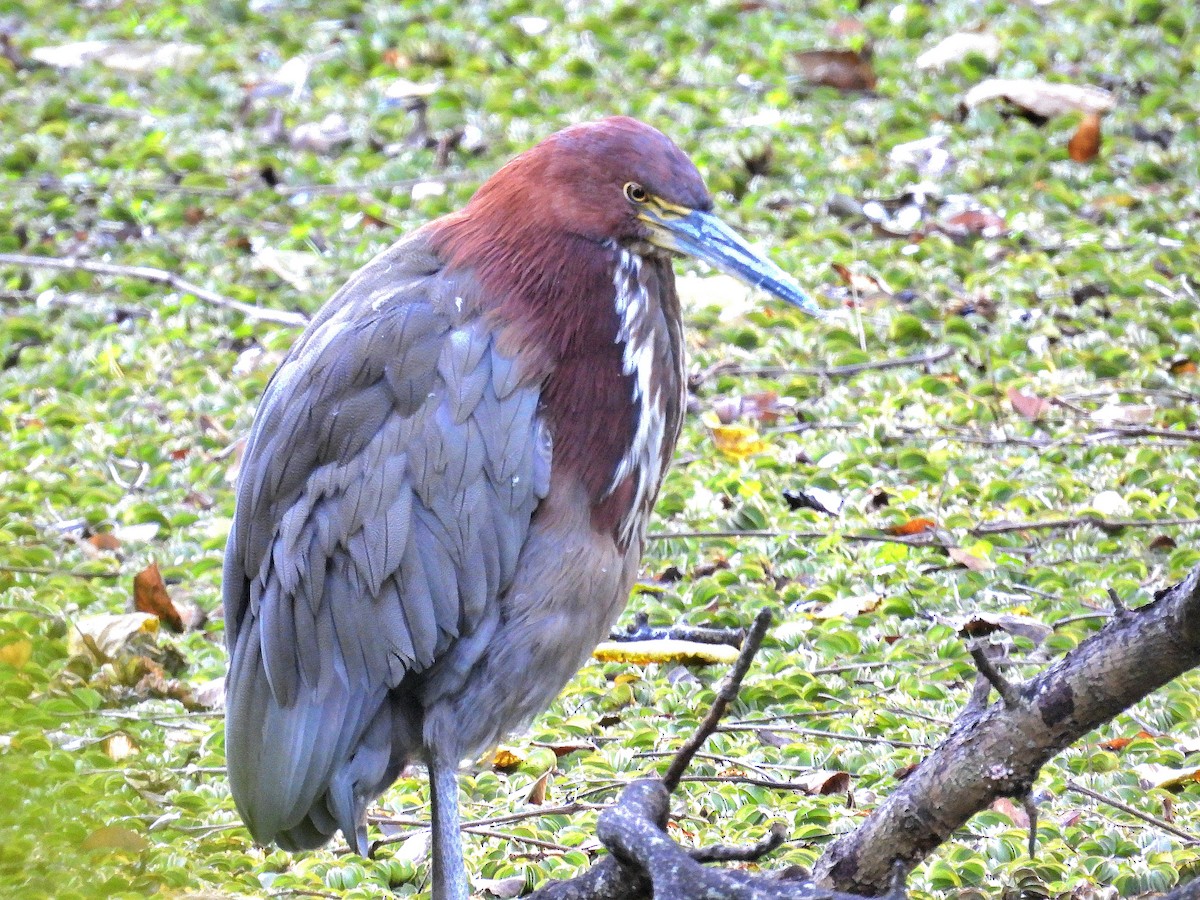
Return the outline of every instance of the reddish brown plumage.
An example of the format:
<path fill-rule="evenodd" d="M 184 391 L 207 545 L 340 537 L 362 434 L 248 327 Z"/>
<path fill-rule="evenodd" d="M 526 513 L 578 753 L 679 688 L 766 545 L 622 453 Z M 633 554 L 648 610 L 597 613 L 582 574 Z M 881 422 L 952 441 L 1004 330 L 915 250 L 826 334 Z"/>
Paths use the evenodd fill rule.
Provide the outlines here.
<path fill-rule="evenodd" d="M 645 229 L 621 194 L 624 183 L 635 179 L 650 192 L 686 208 L 711 209 L 711 199 L 693 164 L 667 137 L 634 119 L 616 117 L 557 133 L 503 167 L 460 212 L 430 225 L 432 247 L 447 261 L 448 272 L 460 267 L 470 271 L 494 306 L 489 312 L 503 349 L 533 359 L 547 373 L 542 403 L 555 436 L 555 464 L 578 475 L 589 490 L 597 529 L 611 533 L 631 503 L 631 486 L 611 484 L 617 465 L 633 439 L 638 411 L 630 402 L 635 378 L 622 370 L 623 346 L 617 339 L 620 322 L 613 300 L 613 274 L 621 247 L 645 240 Z M 670 262 L 659 255 L 646 261 L 657 269 L 656 278 L 674 298 Z"/>

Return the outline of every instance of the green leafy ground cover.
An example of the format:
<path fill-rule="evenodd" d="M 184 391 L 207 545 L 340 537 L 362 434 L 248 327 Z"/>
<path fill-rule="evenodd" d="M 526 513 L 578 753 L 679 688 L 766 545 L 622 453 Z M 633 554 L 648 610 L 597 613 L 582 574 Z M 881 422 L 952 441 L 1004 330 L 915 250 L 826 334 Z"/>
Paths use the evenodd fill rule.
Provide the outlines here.
<path fill-rule="evenodd" d="M 893 295 L 819 325 L 774 306 L 729 310 L 708 281 L 688 287 L 691 366 L 784 367 L 786 375 L 711 374 L 696 387 L 696 409 L 769 390 L 795 406 L 773 424 L 751 415 L 765 451 L 741 459 L 718 453 L 699 414 L 691 417 L 659 506 L 658 531 L 768 530 L 777 536 L 654 540 L 643 569 L 658 585 L 631 601 L 655 623 L 745 624 L 765 604 L 780 624 L 741 695 L 735 718 L 772 727 L 717 734 L 677 805 L 681 841 L 753 841 L 776 819 L 793 834 L 772 864 L 809 864 L 896 785 L 896 772 L 937 742 L 969 694 L 974 669 L 955 625 L 970 614 L 1020 615 L 1055 628 L 1041 642 L 1006 634 L 1018 676 L 1031 674 L 1099 629 L 1110 589 L 1135 606 L 1197 565 L 1196 442 L 1169 434 L 1200 428 L 1200 309 L 1194 277 L 1200 246 L 1200 167 L 1196 166 L 1200 15 L 1191 3 L 870 3 L 610 4 L 111 2 L 0 4 L 6 51 L 0 58 L 0 251 L 160 267 L 242 301 L 310 313 L 356 267 L 406 229 L 459 206 L 504 159 L 566 123 L 622 111 L 664 128 L 698 161 L 726 218 L 762 240 L 830 308 L 850 298 L 830 263 L 885 280 Z M 219 563 L 232 509 L 230 447 L 249 425 L 256 399 L 296 329 L 253 320 L 146 281 L 0 265 L 0 894 L 22 898 L 215 895 L 362 897 L 427 891 L 420 839 L 392 843 L 371 862 L 326 851 L 294 855 L 253 849 L 234 812 L 223 776 L 221 716 L 187 695 L 223 673 Z M 1200 784 L 1155 785 L 1198 768 L 1197 676 L 1167 687 L 1050 764 L 1039 779 L 1040 852 L 1031 862 L 1015 810 L 983 812 L 913 874 L 916 896 L 1138 896 L 1200 871 L 1200 851 L 1160 828 L 1066 789 L 1069 779 L 1193 833 L 1200 829 Z M 503 772 L 476 765 L 462 779 L 467 820 L 530 810 L 529 788 L 551 766 L 546 803 L 610 800 L 623 782 L 653 769 L 702 716 L 722 669 L 591 664 L 512 749 L 523 761 Z M 831 199 L 895 199 L 922 179 L 888 151 L 929 134 L 942 135 L 955 164 L 933 178 L 938 193 L 966 195 L 1005 223 L 1002 234 L 897 239 L 829 211 Z M 528 817 L 466 839 L 473 877 L 542 879 L 577 873 L 595 852 L 594 811 Z M 103 665 L 70 640 L 86 617 L 127 609 L 134 576 L 155 560 L 175 601 L 210 613 L 203 627 L 146 640 L 172 651 L 151 674 L 137 653 Z M 1102 85 L 1117 95 L 1098 158 L 1081 164 L 1066 153 L 1078 113 L 1037 126 L 992 103 L 961 114 L 963 92 L 989 74 Z M 34 49 L 87 39 L 193 43 L 200 54 L 134 75 L 101 61 L 74 68 L 29 65 Z M 797 50 L 859 46 L 872 43 L 876 91 L 858 95 L 791 82 Z M 995 63 L 975 54 L 936 73 L 915 68 L 917 54 L 962 29 L 986 29 L 1003 48 Z M 427 790 L 417 777 L 400 781 L 381 801 L 395 837 L 419 832 Z M 925 517 L 967 555 L 956 562 L 941 548 L 849 539 Z M 828 378 L 793 371 L 907 356 L 946 347 L 955 354 L 937 363 Z M 291 128 L 341 114 L 349 141 L 325 153 L 288 145 Z M 822 796 L 743 782 L 805 778 L 813 769 L 851 773 L 851 792 Z M 1092 513 L 1145 526 L 1101 529 L 1084 525 L 979 535 L 979 524 L 1070 519 Z M 411 140 L 418 116 L 384 94 L 400 78 L 433 88 L 424 102 L 430 140 Z M 254 89 L 297 54 L 320 54 L 304 91 Z M 784 490 L 832 490 L 846 501 L 839 518 L 788 506 Z M 115 551 L 66 538 L 115 532 Z M 546 744 L 594 745 L 556 758 Z M 410 179 L 438 182 L 446 191 L 412 190 Z M 1146 733 L 1118 751 L 1100 743 Z"/>

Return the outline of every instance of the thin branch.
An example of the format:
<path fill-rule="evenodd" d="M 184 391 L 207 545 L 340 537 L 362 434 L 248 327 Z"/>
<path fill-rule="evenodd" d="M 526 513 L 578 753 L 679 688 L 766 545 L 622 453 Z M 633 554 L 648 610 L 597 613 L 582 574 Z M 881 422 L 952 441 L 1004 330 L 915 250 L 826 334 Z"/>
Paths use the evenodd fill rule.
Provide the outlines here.
<path fill-rule="evenodd" d="M 637 613 L 633 622 L 622 628 L 613 628 L 609 636 L 609 640 L 619 642 L 632 642 L 667 639 L 736 647 L 740 647 L 745 636 L 745 630 L 741 628 L 725 628 L 679 625 L 664 627 L 651 626 L 645 613 Z"/>
<path fill-rule="evenodd" d="M 754 844 L 742 846 L 724 845 L 716 845 L 688 850 L 693 860 L 700 863 L 721 862 L 754 862 L 781 846 L 786 840 L 788 832 L 786 826 L 780 822 L 774 822 L 766 836 Z"/>
<path fill-rule="evenodd" d="M 477 826 L 466 825 L 461 829 L 466 832 L 482 836 L 495 838 L 507 841 L 523 843 L 546 850 L 563 853 L 571 852 L 577 848 L 529 837 Z"/>
<path fill-rule="evenodd" d="M 685 539 L 774 538 L 809 539 L 814 540 L 837 537 L 850 542 L 863 543 L 878 542 L 903 544 L 913 546 L 946 547 L 936 537 L 936 531 L 928 531 L 909 536 L 880 535 L 857 533 L 840 533 L 832 531 L 754 530 L 741 531 L 733 530 L 712 530 L 706 531 L 657 532 L 646 535 L 649 540 Z"/>
<path fill-rule="evenodd" d="M 738 659 L 701 724 L 677 753 L 661 780 L 668 792 L 674 791 L 695 754 L 717 728 L 728 707 L 737 696 L 743 679 L 754 657 L 761 645 L 772 618 L 770 611 L 764 608 L 758 613 L 745 638 Z"/>
<path fill-rule="evenodd" d="M 768 377 L 805 377 L 844 378 L 870 371 L 880 371 L 911 366 L 928 366 L 956 355 L 957 351 L 951 347 L 945 347 L 919 355 L 822 368 L 806 367 L 742 367 L 724 363 L 719 363 L 706 369 L 694 376 L 693 381 L 703 382 L 716 375 Z"/>
<path fill-rule="evenodd" d="M 982 524 L 969 529 L 969 533 L 976 536 L 1038 530 L 1060 530 L 1084 526 L 1091 526 L 1107 531 L 1125 528 L 1141 528 L 1174 527 L 1200 525 L 1200 518 L 1138 519 L 1109 519 L 1099 516 L 1089 514 L 1072 518 L 1017 522 L 1002 521 Z"/>
<path fill-rule="evenodd" d="M 772 726 L 723 725 L 716 729 L 724 733 L 768 731 L 783 734 L 791 734 L 823 738 L 863 744 L 874 744 L 900 748 L 927 749 L 927 744 L 863 735 L 838 733 L 818 729 Z"/>
<path fill-rule="evenodd" d="M 1001 697 L 1006 706 L 1013 708 L 1017 707 L 1021 702 L 1020 691 L 1003 677 L 987 654 L 985 647 L 978 644 L 974 644 L 968 648 L 979 672 Z"/>
<path fill-rule="evenodd" d="M 114 579 L 121 577 L 121 572 L 117 570 L 109 570 L 94 572 L 86 570 L 57 569 L 52 567 L 27 566 L 0 564 L 0 572 L 53 576 L 63 576 L 87 579 L 109 578 Z"/>
<path fill-rule="evenodd" d="M 1066 787 L 1068 791 L 1080 794 L 1126 813 L 1168 833 L 1180 838 L 1190 844 L 1200 843 L 1200 837 L 1153 816 L 1139 810 L 1118 800 L 1106 796 L 1081 785 L 1071 780 L 1067 780 Z"/>
<path fill-rule="evenodd" d="M 0 264 L 31 268 L 40 268 L 64 271 L 81 271 L 93 274 L 136 279 L 166 285 L 185 294 L 190 294 L 211 305 L 236 311 L 250 319 L 273 322 L 284 325 L 301 327 L 307 324 L 308 317 L 300 313 L 265 308 L 242 302 L 190 282 L 176 273 L 155 267 L 119 265 L 75 257 L 59 258 L 6 253 L 0 253 Z"/>

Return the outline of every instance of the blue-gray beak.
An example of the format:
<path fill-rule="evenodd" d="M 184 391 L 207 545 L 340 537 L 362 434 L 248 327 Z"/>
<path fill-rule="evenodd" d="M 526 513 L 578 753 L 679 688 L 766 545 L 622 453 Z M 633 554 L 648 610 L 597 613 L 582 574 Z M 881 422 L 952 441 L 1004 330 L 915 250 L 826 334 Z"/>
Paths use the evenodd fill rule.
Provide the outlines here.
<path fill-rule="evenodd" d="M 664 209 L 660 215 L 647 209 L 638 217 L 651 228 L 650 243 L 705 262 L 717 269 L 755 288 L 760 288 L 816 317 L 823 317 L 824 312 L 796 282 L 780 268 L 750 247 L 741 237 L 713 214 L 697 210 L 689 210 L 680 215 Z"/>

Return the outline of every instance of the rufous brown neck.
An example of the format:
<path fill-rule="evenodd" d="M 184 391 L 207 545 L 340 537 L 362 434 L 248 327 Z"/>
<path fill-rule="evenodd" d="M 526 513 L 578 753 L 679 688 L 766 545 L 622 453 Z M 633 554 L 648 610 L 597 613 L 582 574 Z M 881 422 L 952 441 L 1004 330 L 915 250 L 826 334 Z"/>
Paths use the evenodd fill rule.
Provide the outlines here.
<path fill-rule="evenodd" d="M 620 322 L 615 303 L 614 279 L 620 252 L 614 243 L 600 243 L 521 216 L 492 217 L 488 204 L 447 217 L 431 226 L 431 246 L 451 270 L 460 270 L 478 285 L 478 303 L 497 334 L 498 348 L 544 374 L 542 407 L 554 438 L 554 467 L 573 474 L 583 482 L 593 505 L 593 525 L 600 531 L 611 532 L 621 512 L 611 490 L 614 473 L 634 438 L 638 412 L 632 401 L 635 378 L 623 370 L 623 345 L 617 341 Z"/>

